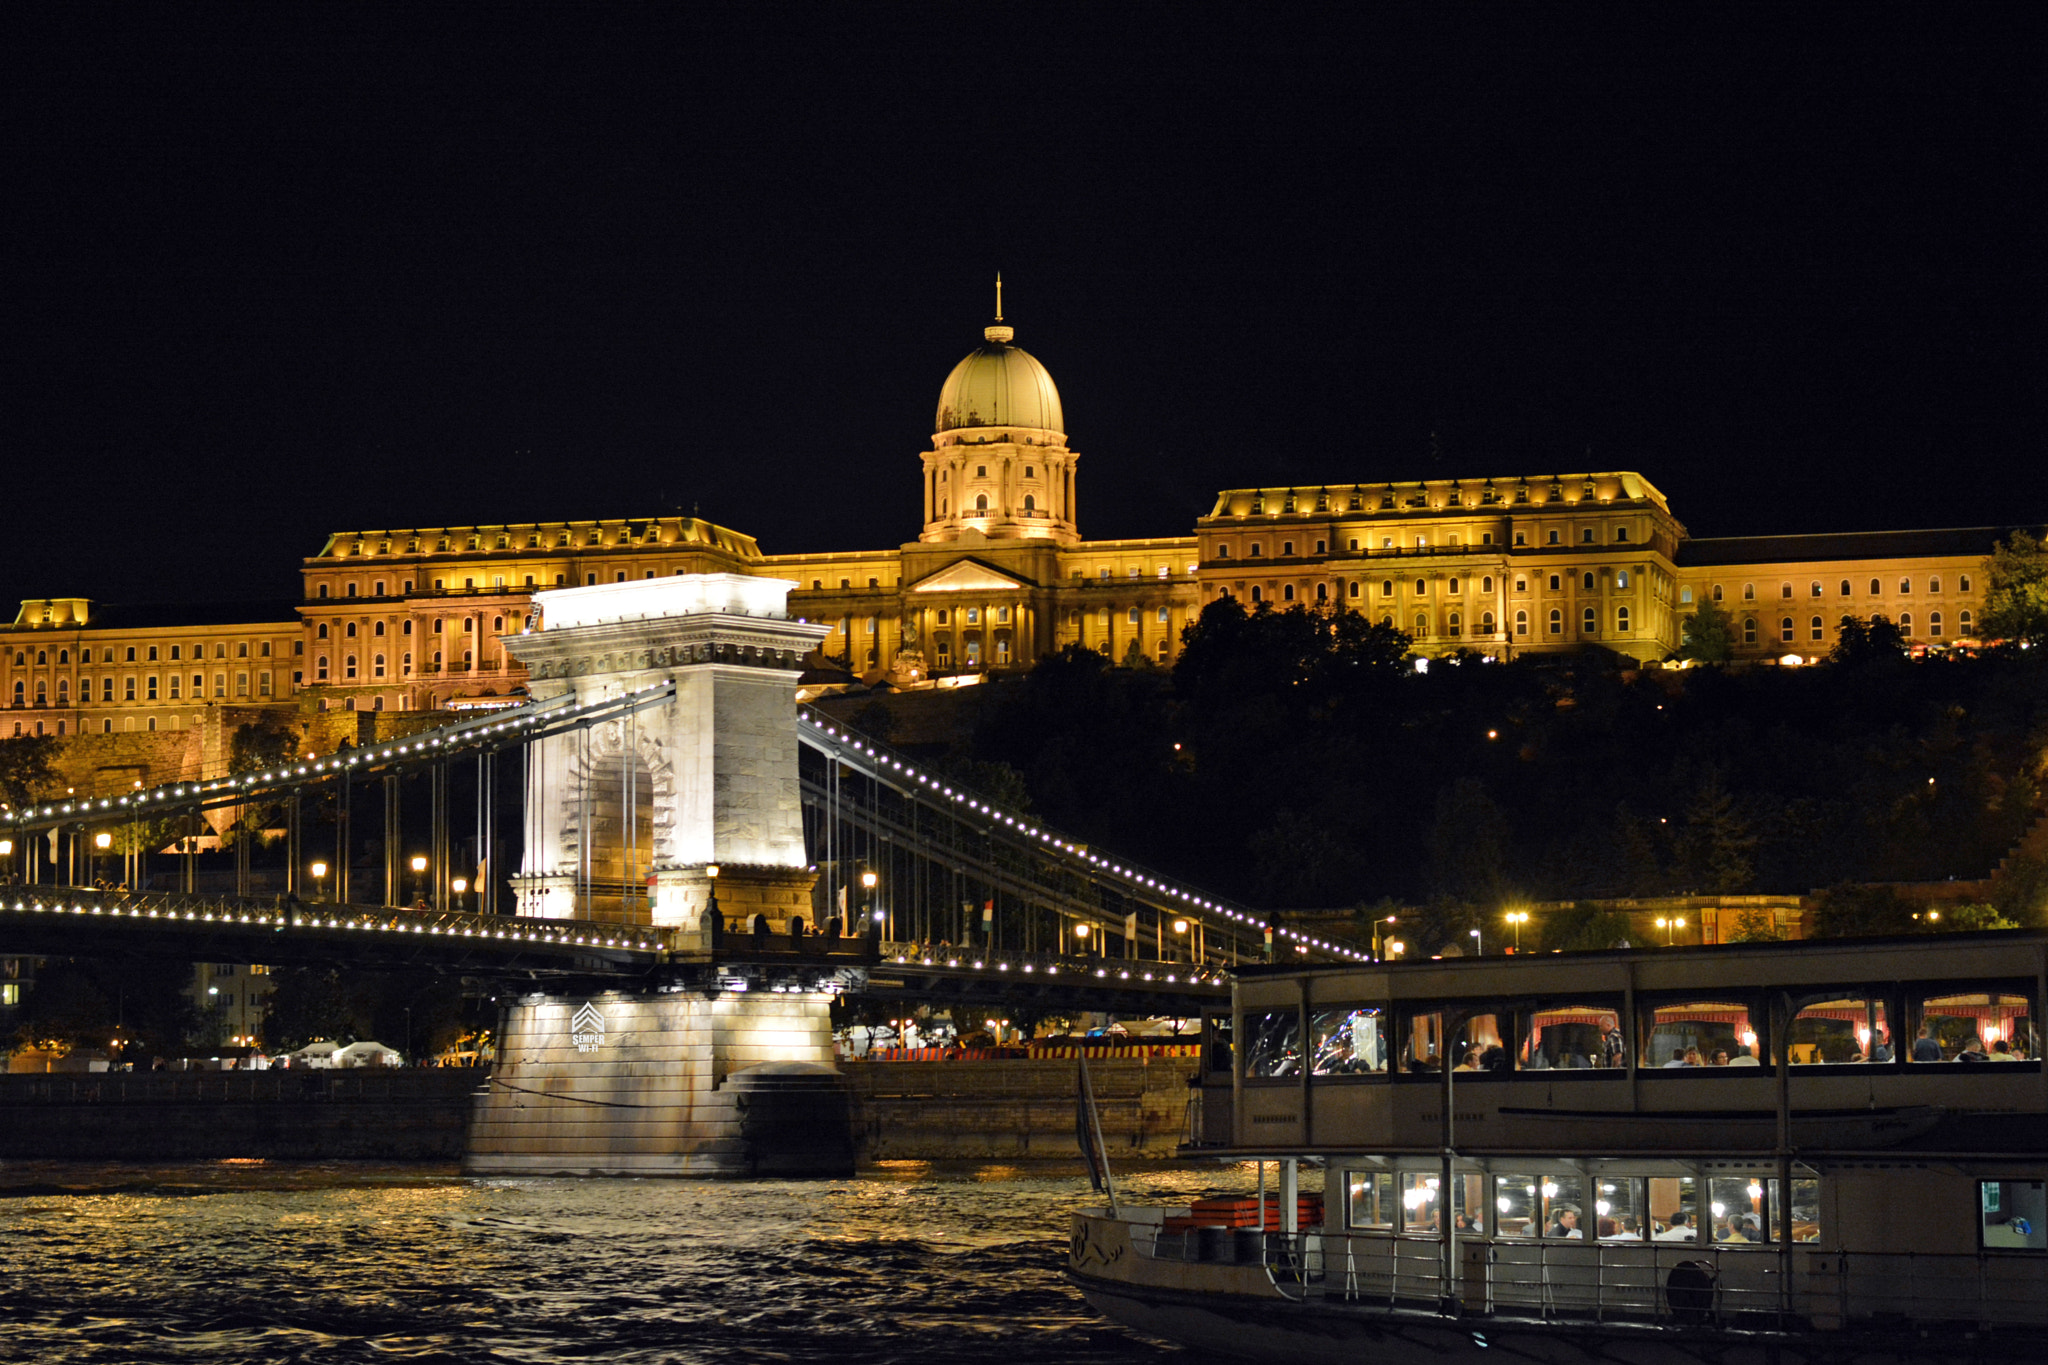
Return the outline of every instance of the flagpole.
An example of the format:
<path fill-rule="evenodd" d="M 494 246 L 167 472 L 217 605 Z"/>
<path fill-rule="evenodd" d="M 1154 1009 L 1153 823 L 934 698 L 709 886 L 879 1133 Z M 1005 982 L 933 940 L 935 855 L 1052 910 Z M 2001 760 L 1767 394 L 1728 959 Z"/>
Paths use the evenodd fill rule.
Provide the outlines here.
<path fill-rule="evenodd" d="M 1099 1123 L 1099 1116 L 1087 1067 L 1085 1049 L 1079 1052 L 1081 1084 L 1087 1119 L 1093 1138 L 1093 1151 L 1088 1154 L 1092 1184 L 1097 1163 L 1100 1168 L 1102 1185 L 1107 1195 L 1112 1219 L 1120 1218 L 1115 1190 Z"/>

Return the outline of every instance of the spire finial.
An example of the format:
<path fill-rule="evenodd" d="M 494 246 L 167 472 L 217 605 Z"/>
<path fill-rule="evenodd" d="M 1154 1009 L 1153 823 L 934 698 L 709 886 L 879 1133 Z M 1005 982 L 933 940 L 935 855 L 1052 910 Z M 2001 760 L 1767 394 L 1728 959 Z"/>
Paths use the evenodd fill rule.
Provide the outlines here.
<path fill-rule="evenodd" d="M 1003 322 L 1002 309 L 1002 282 L 1000 272 L 996 274 L 996 310 L 994 323 L 984 329 L 985 340 L 993 344 L 1006 345 L 1014 339 L 1014 329 Z"/>
<path fill-rule="evenodd" d="M 1002 278 L 999 270 L 996 275 L 996 298 L 995 321 L 999 323 L 1003 321 L 1002 304 Z"/>

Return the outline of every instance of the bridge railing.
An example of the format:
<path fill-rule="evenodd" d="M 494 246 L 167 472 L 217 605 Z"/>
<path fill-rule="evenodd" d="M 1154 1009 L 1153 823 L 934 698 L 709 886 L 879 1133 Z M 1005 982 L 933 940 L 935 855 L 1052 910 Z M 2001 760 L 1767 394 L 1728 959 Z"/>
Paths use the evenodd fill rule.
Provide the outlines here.
<path fill-rule="evenodd" d="M 980 974 L 1013 972 L 1023 975 L 1123 984 L 1149 982 L 1172 984 L 1212 985 L 1226 990 L 1230 980 L 1228 973 L 1214 966 L 1184 962 L 1020 952 L 1007 949 L 989 950 L 907 942 L 883 942 L 878 959 L 884 965 L 893 964 L 947 969 Z"/>

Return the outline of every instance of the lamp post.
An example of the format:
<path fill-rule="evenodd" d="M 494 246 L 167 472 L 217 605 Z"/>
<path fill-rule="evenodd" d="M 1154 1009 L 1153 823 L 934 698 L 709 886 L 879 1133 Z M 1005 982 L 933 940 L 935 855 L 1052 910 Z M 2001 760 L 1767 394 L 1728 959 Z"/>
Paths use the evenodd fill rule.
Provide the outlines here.
<path fill-rule="evenodd" d="M 1374 956 L 1376 960 L 1385 960 L 1382 951 L 1382 942 L 1387 931 L 1383 926 L 1392 925 L 1397 922 L 1397 916 L 1388 916 L 1381 919 L 1374 920 L 1373 927 Z"/>
<path fill-rule="evenodd" d="M 428 858 L 422 855 L 414 855 L 410 860 L 410 866 L 414 876 L 414 886 L 416 897 L 416 902 L 424 902 L 425 898 L 424 889 L 424 875 L 428 866 Z"/>
<path fill-rule="evenodd" d="M 859 879 L 863 892 L 862 899 L 864 912 L 869 916 L 871 922 L 878 925 L 884 923 L 885 913 L 875 907 L 875 894 L 879 879 L 877 873 L 871 869 L 862 871 Z M 885 937 L 894 942 L 893 925 L 889 925 Z"/>
<path fill-rule="evenodd" d="M 454 908 L 459 912 L 463 910 L 462 899 L 469 887 L 468 879 L 457 877 L 451 880 L 450 885 Z"/>
<path fill-rule="evenodd" d="M 1179 918 L 1173 921 L 1172 929 L 1178 939 L 1185 936 L 1189 929 L 1189 922 L 1183 918 Z M 1193 960 L 1191 955 L 1189 960 Z"/>
<path fill-rule="evenodd" d="M 1685 921 L 1683 917 L 1668 917 L 1658 916 L 1655 922 L 1658 927 L 1666 930 L 1667 946 L 1672 946 L 1675 940 L 1675 933 L 1685 927 Z"/>
<path fill-rule="evenodd" d="M 1482 931 L 1476 927 L 1468 931 L 1470 936 L 1475 940 L 1474 956 L 1483 956 L 1483 946 Z"/>
<path fill-rule="evenodd" d="M 99 859 L 110 849 L 112 842 L 112 836 L 109 832 L 101 831 L 96 834 L 93 841 L 94 851 L 91 869 L 96 883 L 99 879 Z"/>
<path fill-rule="evenodd" d="M 1527 911 L 1509 911 L 1505 917 L 1507 921 L 1512 927 L 1514 935 L 1514 949 L 1518 954 L 1520 950 L 1520 933 L 1522 925 L 1530 918 Z"/>
<path fill-rule="evenodd" d="M 309 870 L 316 883 L 316 899 L 322 901 L 326 899 L 325 895 L 324 880 L 329 870 L 327 862 L 317 860 L 310 864 Z"/>
<path fill-rule="evenodd" d="M 13 880 L 13 865 L 14 843 L 12 839 L 0 838 L 0 858 L 7 859 L 7 871 L 9 880 Z"/>

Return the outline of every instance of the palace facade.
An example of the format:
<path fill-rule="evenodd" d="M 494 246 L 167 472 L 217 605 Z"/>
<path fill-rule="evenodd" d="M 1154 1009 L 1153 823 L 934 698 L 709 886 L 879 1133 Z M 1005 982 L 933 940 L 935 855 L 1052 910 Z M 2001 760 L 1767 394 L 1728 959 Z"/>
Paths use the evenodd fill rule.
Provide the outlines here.
<path fill-rule="evenodd" d="M 411 712 L 511 704 L 526 676 L 505 642 L 526 627 L 534 590 L 712 571 L 788 578 L 792 614 L 832 624 L 820 655 L 866 680 L 908 686 L 1023 667 L 1070 643 L 1116 658 L 1171 663 L 1184 629 L 1214 598 L 1358 610 L 1410 633 L 1421 656 L 1466 650 L 1495 657 L 1600 649 L 1648 663 L 1678 647 L 1683 616 L 1708 599 L 1734 618 L 1740 658 L 1800 661 L 1829 651 L 1843 615 L 1891 617 L 1918 646 L 1972 642 L 1981 610 L 1981 565 L 2006 527 L 1716 539 L 1691 539 L 1654 484 L 1636 472 L 1601 472 L 1224 490 L 1186 536 L 1089 542 L 1078 529 L 1078 454 L 1070 448 L 1058 391 L 1046 369 L 999 320 L 945 380 L 917 475 L 923 523 L 917 540 L 888 549 L 766 555 L 752 536 L 688 516 L 336 532 L 302 567 L 304 599 L 274 608 L 126 610 L 74 598 L 30 599 L 0 635 L 0 734 L 115 734 L 196 728 L 242 708 Z"/>

